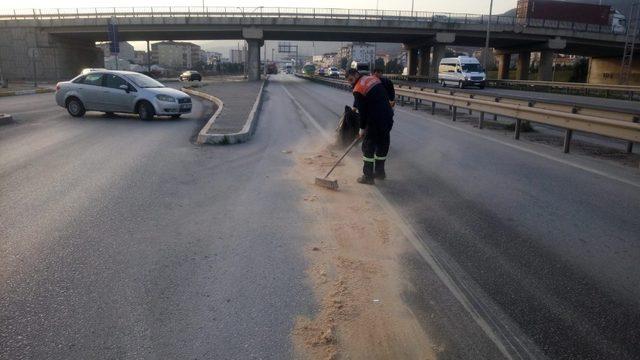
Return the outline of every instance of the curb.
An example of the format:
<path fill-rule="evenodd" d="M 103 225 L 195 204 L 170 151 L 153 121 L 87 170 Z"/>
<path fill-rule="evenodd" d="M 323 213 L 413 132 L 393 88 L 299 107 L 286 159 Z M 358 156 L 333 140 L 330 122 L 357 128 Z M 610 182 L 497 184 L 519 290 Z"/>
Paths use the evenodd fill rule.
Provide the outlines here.
<path fill-rule="evenodd" d="M 189 90 L 188 93 L 213 101 L 219 104 L 219 108 L 199 133 L 196 142 L 198 144 L 232 144 L 245 142 L 249 140 L 253 134 L 257 123 L 258 109 L 262 100 L 263 91 L 268 79 L 264 79 L 262 83 L 256 99 L 243 127 L 239 132 L 228 134 L 208 134 L 207 132 L 211 127 L 220 113 L 223 107 L 223 102 L 219 99 L 211 95 L 188 89 L 183 90 Z"/>
<path fill-rule="evenodd" d="M 8 114 L 4 114 L 0 113 L 0 125 L 5 125 L 10 123 L 14 121 L 13 120 L 12 115 Z"/>
<path fill-rule="evenodd" d="M 182 88 L 182 91 L 194 96 L 197 96 L 205 99 L 211 101 L 217 105 L 217 109 L 216 111 L 200 131 L 197 138 L 196 143 L 199 144 L 203 144 L 206 137 L 203 138 L 203 133 L 205 136 L 221 112 L 224 106 L 222 100 L 212 95 L 190 89 L 191 88 Z"/>
<path fill-rule="evenodd" d="M 55 92 L 55 89 L 41 88 L 37 89 L 31 90 L 21 90 L 9 92 L 0 92 L 0 97 L 16 96 L 23 95 L 39 94 L 44 93 L 50 93 Z"/>

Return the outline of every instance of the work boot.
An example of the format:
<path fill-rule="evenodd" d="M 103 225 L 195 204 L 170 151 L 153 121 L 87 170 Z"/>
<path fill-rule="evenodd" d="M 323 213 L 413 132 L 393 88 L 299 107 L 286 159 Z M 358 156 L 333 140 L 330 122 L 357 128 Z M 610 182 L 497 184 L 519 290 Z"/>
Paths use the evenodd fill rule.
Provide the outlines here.
<path fill-rule="evenodd" d="M 357 182 L 362 184 L 366 184 L 373 185 L 374 183 L 373 173 L 374 163 L 373 161 L 364 161 L 363 170 L 363 176 L 357 179 Z"/>
<path fill-rule="evenodd" d="M 376 158 L 375 163 L 374 178 L 377 179 L 383 180 L 386 178 L 385 167 L 385 160 L 377 160 Z"/>
<path fill-rule="evenodd" d="M 357 181 L 358 183 L 370 185 L 375 185 L 375 181 L 374 181 L 373 177 L 368 177 L 365 175 L 362 176 L 357 179 Z"/>

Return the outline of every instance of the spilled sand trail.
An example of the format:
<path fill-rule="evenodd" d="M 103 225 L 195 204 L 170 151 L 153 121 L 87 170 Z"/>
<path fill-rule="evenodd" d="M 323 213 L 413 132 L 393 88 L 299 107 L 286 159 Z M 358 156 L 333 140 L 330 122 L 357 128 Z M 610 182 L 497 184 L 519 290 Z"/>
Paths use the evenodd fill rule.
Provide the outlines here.
<path fill-rule="evenodd" d="M 310 146 L 306 144 L 300 147 L 307 153 L 294 152 L 290 155 L 295 158 L 296 164 L 290 175 L 304 187 L 305 193 L 301 201 L 301 210 L 309 213 L 314 220 L 306 229 L 312 240 L 305 252 L 309 262 L 308 276 L 318 301 L 318 309 L 311 319 L 302 315 L 297 319 L 292 336 L 296 358 L 303 359 L 435 359 L 440 349 L 431 342 L 411 311 L 402 301 L 401 292 L 411 285 L 403 278 L 400 258 L 403 253 L 411 249 L 409 244 L 376 203 L 372 194 L 372 188 L 354 182 L 362 169 L 352 163 L 347 166 L 339 166 L 331 177 L 339 179 L 340 191 L 324 189 L 313 184 L 315 176 L 324 175 L 339 155 L 328 149 L 326 145 Z"/>

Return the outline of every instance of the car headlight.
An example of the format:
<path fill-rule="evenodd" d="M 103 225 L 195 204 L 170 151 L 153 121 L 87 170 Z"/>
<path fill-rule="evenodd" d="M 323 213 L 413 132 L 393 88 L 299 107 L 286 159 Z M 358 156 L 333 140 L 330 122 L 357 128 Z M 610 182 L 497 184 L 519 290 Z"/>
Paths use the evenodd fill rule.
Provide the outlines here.
<path fill-rule="evenodd" d="M 156 98 L 161 101 L 170 102 L 176 102 L 176 99 L 173 97 L 166 95 L 158 94 L 160 95 L 156 95 Z"/>

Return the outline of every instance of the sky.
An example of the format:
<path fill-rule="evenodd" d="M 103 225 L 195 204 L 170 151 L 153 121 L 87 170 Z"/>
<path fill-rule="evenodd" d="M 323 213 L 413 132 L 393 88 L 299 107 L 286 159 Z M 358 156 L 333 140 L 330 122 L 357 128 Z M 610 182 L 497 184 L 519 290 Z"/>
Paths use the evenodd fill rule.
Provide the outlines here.
<path fill-rule="evenodd" d="M 17 2 L 5 0 L 0 0 L 0 12 L 5 12 L 12 9 L 51 8 L 64 8 L 123 7 L 150 7 L 170 6 L 175 7 L 185 6 L 202 7 L 203 0 L 82 0 L 78 1 L 50 0 L 21 0 Z M 346 8 L 344 0 L 301 1 L 279 0 L 204 0 L 204 6 L 219 7 L 230 7 L 234 8 L 238 6 L 252 8 L 261 6 L 270 7 L 293 7 Z M 415 11 L 445 12 L 481 14 L 488 13 L 490 0 L 414 0 L 413 6 Z M 412 0 L 349 0 L 348 4 L 350 9 L 371 9 L 390 10 L 411 10 Z M 229 49 L 237 47 L 238 41 L 194 41 L 205 50 L 221 52 L 225 57 L 229 56 Z M 330 51 L 336 51 L 340 44 L 302 43 L 301 47 L 305 53 L 310 52 L 318 54 Z M 515 7 L 517 0 L 493 0 L 493 14 L 499 14 Z M 143 42 L 131 42 L 137 50 L 145 50 L 147 45 Z M 267 51 L 269 57 L 270 47 Z"/>

